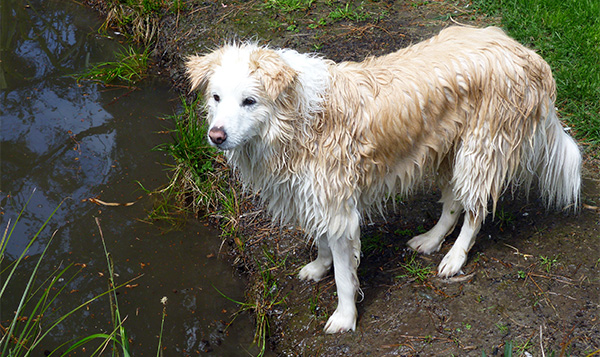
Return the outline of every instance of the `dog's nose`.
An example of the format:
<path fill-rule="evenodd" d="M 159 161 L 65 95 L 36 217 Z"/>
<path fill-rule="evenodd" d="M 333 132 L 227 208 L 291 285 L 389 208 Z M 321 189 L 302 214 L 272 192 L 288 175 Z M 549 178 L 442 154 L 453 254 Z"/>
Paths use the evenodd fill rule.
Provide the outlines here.
<path fill-rule="evenodd" d="M 219 145 L 226 141 L 227 137 L 227 135 L 223 127 L 214 127 L 209 130 L 209 134 L 208 134 L 211 141 L 215 144 Z"/>

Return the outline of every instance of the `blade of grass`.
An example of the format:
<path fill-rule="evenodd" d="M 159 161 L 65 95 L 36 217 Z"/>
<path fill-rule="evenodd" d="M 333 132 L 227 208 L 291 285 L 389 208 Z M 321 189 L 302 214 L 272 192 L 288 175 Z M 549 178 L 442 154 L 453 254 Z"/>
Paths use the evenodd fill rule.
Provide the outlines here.
<path fill-rule="evenodd" d="M 118 326 L 122 350 L 125 357 L 129 357 L 129 344 L 126 331 L 123 325 L 124 319 L 121 318 L 118 302 L 115 289 L 111 291 L 113 292 L 109 295 L 111 302 L 111 312 L 113 316 L 113 323 Z M 98 228 L 107 262 L 108 269 L 109 287 L 111 289 L 113 289 L 115 285 L 114 280 L 114 264 L 111 257 L 109 252 L 108 252 L 100 223 L 100 219 L 97 217 L 95 217 L 95 221 Z"/>
<path fill-rule="evenodd" d="M 17 324 L 17 317 L 19 317 L 26 301 L 27 293 L 31 288 L 37 272 L 40 266 L 42 260 L 48 249 L 50 242 L 49 242 L 44 249 L 34 268 L 34 269 L 28 281 L 15 313 L 15 318 L 11 323 L 8 333 L 0 341 L 1 344 L 6 336 L 12 337 Z M 46 220 L 25 248 L 10 272 L 0 292 L 0 298 L 2 297 L 11 279 L 20 263 L 30 248 L 37 239 L 50 220 L 60 207 L 64 201 L 63 199 Z M 34 190 L 19 214 L 9 234 L 8 238 L 9 240 L 15 228 L 15 227 L 35 192 Z M 2 351 L 2 355 L 5 356 L 8 350 L 9 343 L 5 343 Z M 17 353 L 21 348 L 23 344 L 17 344 Z M 53 234 L 50 239 L 51 242 L 55 234 Z M 19 341 L 23 341 L 21 338 Z"/>

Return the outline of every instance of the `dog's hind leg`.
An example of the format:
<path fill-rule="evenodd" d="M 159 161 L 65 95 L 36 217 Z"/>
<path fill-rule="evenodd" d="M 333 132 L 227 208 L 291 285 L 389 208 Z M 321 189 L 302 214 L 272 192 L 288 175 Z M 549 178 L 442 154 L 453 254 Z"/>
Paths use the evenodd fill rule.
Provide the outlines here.
<path fill-rule="evenodd" d="M 430 254 L 439 250 L 442 243 L 447 235 L 449 235 L 453 230 L 462 212 L 462 206 L 460 202 L 456 201 L 451 186 L 447 185 L 442 192 L 442 197 L 440 201 L 443 203 L 442 213 L 440 218 L 434 227 L 425 233 L 411 239 L 407 244 L 414 250 L 420 253 L 426 254 Z"/>
<path fill-rule="evenodd" d="M 481 215 L 474 215 L 468 211 L 465 214 L 464 222 L 459 235 L 456 241 L 450 250 L 445 256 L 439 266 L 438 271 L 438 275 L 441 277 L 449 277 L 459 273 L 467 258 L 468 253 L 475 241 L 476 236 L 482 224 L 482 220 Z"/>
<path fill-rule="evenodd" d="M 302 280 L 309 280 L 318 281 L 322 279 L 327 273 L 332 265 L 333 259 L 331 250 L 328 243 L 326 235 L 321 235 L 317 240 L 316 244 L 318 249 L 318 254 L 316 259 L 302 268 L 299 273 L 299 278 Z"/>

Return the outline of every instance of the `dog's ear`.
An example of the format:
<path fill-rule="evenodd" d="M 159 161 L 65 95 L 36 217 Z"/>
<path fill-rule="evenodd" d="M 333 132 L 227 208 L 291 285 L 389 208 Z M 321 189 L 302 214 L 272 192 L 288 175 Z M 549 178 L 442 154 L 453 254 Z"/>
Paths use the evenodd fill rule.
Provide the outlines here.
<path fill-rule="evenodd" d="M 286 63 L 277 52 L 268 49 L 260 48 L 252 52 L 249 63 L 250 68 L 250 72 L 258 77 L 268 96 L 274 100 L 294 81 L 297 76 L 297 72 Z"/>
<path fill-rule="evenodd" d="M 186 73 L 190 79 L 192 91 L 198 88 L 202 92 L 204 92 L 215 67 L 220 63 L 221 55 L 221 51 L 216 51 L 203 56 L 193 55 L 187 58 L 185 65 L 186 67 Z"/>

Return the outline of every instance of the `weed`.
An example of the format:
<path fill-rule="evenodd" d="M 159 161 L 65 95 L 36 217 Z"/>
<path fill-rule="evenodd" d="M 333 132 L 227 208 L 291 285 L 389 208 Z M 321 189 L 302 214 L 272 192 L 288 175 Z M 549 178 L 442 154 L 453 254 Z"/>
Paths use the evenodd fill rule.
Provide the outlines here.
<path fill-rule="evenodd" d="M 114 272 L 114 263 L 111 255 L 108 251 L 100 224 L 100 220 L 97 216 L 95 220 L 98 228 L 106 259 L 108 270 L 108 282 L 111 313 L 114 328 L 113 333 L 113 338 L 109 339 L 113 341 L 113 351 L 116 350 L 117 343 L 119 345 L 124 356 L 130 356 L 128 336 L 123 324 L 127 317 L 122 317 L 120 312 L 114 280 L 115 273 Z"/>
<path fill-rule="evenodd" d="M 371 16 L 364 8 L 362 3 L 357 7 L 351 6 L 350 3 L 346 3 L 345 6 L 338 6 L 336 9 L 329 13 L 328 17 L 334 22 L 345 20 L 359 22 L 368 20 Z"/>
<path fill-rule="evenodd" d="M 133 84 L 138 82 L 146 77 L 149 63 L 149 48 L 147 47 L 141 52 L 137 51 L 133 46 L 129 46 L 116 54 L 116 61 L 103 62 L 95 65 L 82 74 L 77 76 L 77 80 L 96 80 L 106 84 L 116 80 L 120 80 L 128 84 Z"/>
<path fill-rule="evenodd" d="M 241 210 L 238 199 L 241 188 L 239 183 L 230 175 L 223 156 L 206 141 L 207 126 L 205 121 L 199 118 L 196 109 L 200 105 L 200 98 L 190 104 L 185 99 L 181 98 L 182 108 L 179 113 L 165 118 L 174 122 L 175 127 L 171 132 L 173 136 L 173 142 L 160 145 L 154 149 L 169 153 L 175 160 L 169 185 L 151 193 L 158 198 L 157 204 L 148 217 L 150 221 L 167 219 L 174 226 L 181 221 L 180 217 L 185 217 L 185 213 L 203 211 L 213 212 L 212 217 L 219 219 L 223 235 L 236 238 Z M 243 245 L 239 244 L 240 250 Z"/>
<path fill-rule="evenodd" d="M 162 190 L 153 191 L 144 187 L 138 180 L 138 184 L 143 191 L 154 199 L 153 207 L 148 213 L 146 218 L 140 221 L 147 223 L 164 222 L 169 226 L 164 230 L 169 231 L 176 230 L 182 227 L 186 222 L 188 214 L 193 213 L 187 206 L 182 204 L 174 199 L 180 195 L 175 185 L 170 185 Z"/>
<path fill-rule="evenodd" d="M 171 133 L 174 141 L 157 146 L 155 150 L 163 151 L 171 155 L 175 161 L 175 165 L 171 169 L 172 174 L 170 184 L 156 193 L 165 193 L 167 199 L 174 199 L 180 206 L 195 212 L 201 210 L 219 211 L 223 201 L 232 203 L 232 199 L 227 199 L 231 194 L 228 185 L 228 169 L 224 166 L 225 160 L 206 140 L 207 126 L 205 122 L 199 118 L 196 109 L 200 104 L 200 98 L 190 104 L 182 96 L 181 100 L 182 108 L 180 112 L 164 119 L 173 121 L 175 126 Z M 220 214 L 233 211 L 235 207 L 235 201 L 232 205 Z"/>
<path fill-rule="evenodd" d="M 421 6 L 425 6 L 430 2 L 426 1 L 415 1 L 411 3 L 411 6 L 414 8 L 423 7 Z"/>
<path fill-rule="evenodd" d="M 327 23 L 326 19 L 322 18 L 318 19 L 315 19 L 314 22 L 310 23 L 308 26 L 308 28 L 313 29 L 315 29 L 321 26 L 325 26 Z"/>
<path fill-rule="evenodd" d="M 263 253 L 266 261 L 262 263 L 257 260 L 256 262 L 261 279 L 261 283 L 251 294 L 255 295 L 247 302 L 241 302 L 231 299 L 215 288 L 217 292 L 227 299 L 240 305 L 240 309 L 234 314 L 234 319 L 241 313 L 250 310 L 254 311 L 256 319 L 256 326 L 254 342 L 260 349 L 258 356 L 263 356 L 266 351 L 266 342 L 270 328 L 268 317 L 268 313 L 277 306 L 285 303 L 287 296 L 281 297 L 281 290 L 273 273 L 275 271 L 284 268 L 287 257 L 282 260 L 277 260 L 274 255 L 263 248 Z"/>
<path fill-rule="evenodd" d="M 58 267 L 38 285 L 36 283 L 39 279 L 38 273 L 55 235 L 55 231 L 46 244 L 31 272 L 27 273 L 29 278 L 25 285 L 24 289 L 20 294 L 11 290 L 11 296 L 19 297 L 17 306 L 14 310 L 14 317 L 8 321 L 8 326 L 3 326 L 0 341 L 0 355 L 14 357 L 31 355 L 47 336 L 56 329 L 65 320 L 94 301 L 106 295 L 115 294 L 117 289 L 131 282 L 131 280 L 119 286 L 115 286 L 114 281 L 107 291 L 91 298 L 65 313 L 57 313 L 61 315 L 50 322 L 48 318 L 62 309 L 57 304 L 57 300 L 61 294 L 78 275 L 82 268 L 70 276 L 67 276 L 74 264 L 70 264 L 64 268 Z M 7 292 L 9 287 L 14 288 L 13 278 L 17 271 L 22 272 L 21 264 L 29 250 L 62 204 L 62 201 L 51 214 L 32 238 L 17 259 L 9 263 L 7 267 L 0 271 L 0 300 Z M 95 334 L 81 339 L 70 346 L 61 355 L 65 355 L 92 340 L 101 339 L 103 342 L 96 352 L 103 346 L 107 345 L 112 341 L 118 343 L 124 356 L 129 356 L 126 339 L 117 340 L 114 335 L 118 328 L 122 328 L 122 318 L 112 334 Z M 33 195 L 34 191 L 20 212 L 11 228 L 10 219 L 0 242 L 0 262 L 4 261 L 6 248 L 13 233 Z M 72 342 L 67 342 L 50 351 L 52 355 Z"/>
<path fill-rule="evenodd" d="M 507 325 L 500 322 L 499 322 L 495 324 L 495 325 L 502 334 L 506 334 L 507 333 L 509 328 L 508 327 Z"/>
<path fill-rule="evenodd" d="M 380 252 L 384 250 L 386 246 L 385 245 L 383 237 L 379 234 L 372 234 L 374 235 L 368 234 L 370 235 L 364 235 L 362 239 L 362 251 L 365 255 L 369 255 L 373 253 Z"/>
<path fill-rule="evenodd" d="M 162 300 L 160 301 L 163 306 L 161 322 L 161 326 L 160 330 L 159 337 L 157 352 L 157 357 L 161 357 L 163 356 L 162 349 L 162 340 L 164 328 L 164 323 L 166 315 L 166 308 L 167 302 L 168 300 L 166 296 L 160 299 Z"/>
<path fill-rule="evenodd" d="M 517 270 L 517 275 L 520 279 L 524 279 L 526 278 L 526 274 L 523 270 L 519 270 L 518 272 Z"/>
<path fill-rule="evenodd" d="M 429 265 L 424 267 L 420 261 L 416 260 L 417 254 L 412 254 L 409 259 L 407 263 L 401 265 L 406 270 L 407 274 L 403 275 L 397 276 L 397 278 L 405 278 L 407 277 L 413 280 L 417 281 L 422 282 L 426 280 L 435 273 L 434 272 Z"/>
<path fill-rule="evenodd" d="M 549 273 L 553 266 L 554 267 L 558 262 L 558 255 L 557 255 L 552 258 L 551 258 L 544 256 L 540 256 L 540 263 L 546 271 L 547 272 Z"/>
<path fill-rule="evenodd" d="M 294 32 L 299 32 L 299 30 L 296 24 L 293 24 L 289 25 L 286 29 L 287 31 Z"/>
<path fill-rule="evenodd" d="M 409 237 L 415 236 L 412 230 L 408 229 L 397 229 L 394 233 L 400 236 Z"/>
<path fill-rule="evenodd" d="M 528 339 L 528 340 L 521 344 L 514 347 L 514 351 L 518 357 L 524 355 L 527 350 L 527 349 L 531 348 L 531 338 Z"/>
<path fill-rule="evenodd" d="M 282 12 L 305 11 L 311 7 L 315 0 L 267 0 L 264 6 L 269 9 L 274 9 Z"/>
<path fill-rule="evenodd" d="M 503 230 L 504 227 L 509 225 L 513 223 L 515 219 L 514 215 L 509 211 L 505 211 L 503 206 L 497 212 L 495 215 L 498 218 L 499 222 L 499 230 Z"/>
<path fill-rule="evenodd" d="M 100 30 L 105 30 L 112 26 L 117 28 L 122 33 L 127 33 L 133 41 L 142 43 L 147 46 L 153 43 L 158 32 L 159 19 L 162 14 L 168 12 L 175 13 L 184 9 L 184 4 L 183 0 L 105 0 L 104 2 L 107 12 L 107 17 Z"/>
<path fill-rule="evenodd" d="M 513 342 L 511 341 L 507 341 L 509 342 L 505 342 L 504 347 L 503 356 L 506 357 L 512 357 L 513 353 Z M 484 351 L 483 353 L 482 351 L 482 357 L 487 357 L 487 356 Z"/>

